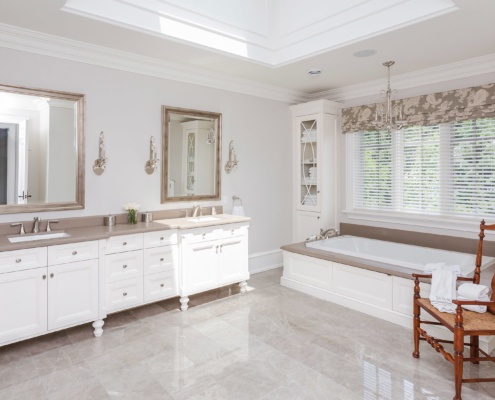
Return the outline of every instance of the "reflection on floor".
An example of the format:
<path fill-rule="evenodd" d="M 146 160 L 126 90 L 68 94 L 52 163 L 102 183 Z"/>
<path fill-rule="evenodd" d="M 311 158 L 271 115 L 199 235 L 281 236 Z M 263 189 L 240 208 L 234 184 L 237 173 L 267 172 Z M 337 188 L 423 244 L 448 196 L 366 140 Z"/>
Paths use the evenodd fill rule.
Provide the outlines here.
<path fill-rule="evenodd" d="M 178 311 L 178 299 L 163 302 L 108 316 L 102 338 L 92 338 L 92 328 L 87 325 L 0 348 L 0 399 L 61 399 L 65 400 L 96 399 L 243 399 L 249 400 L 332 399 L 353 400 L 388 399 L 392 400 L 449 399 L 453 397 L 452 366 L 423 342 L 421 360 L 412 359 L 412 331 L 279 286 L 281 269 L 253 275 L 249 283 L 250 291 L 242 296 L 235 285 L 192 297 L 189 311 Z M 463 399 L 494 399 L 495 387 L 493 383 L 464 385 Z M 467 373 L 480 374 L 489 367 L 491 375 L 495 374 L 495 365 L 480 368 L 466 364 Z"/>

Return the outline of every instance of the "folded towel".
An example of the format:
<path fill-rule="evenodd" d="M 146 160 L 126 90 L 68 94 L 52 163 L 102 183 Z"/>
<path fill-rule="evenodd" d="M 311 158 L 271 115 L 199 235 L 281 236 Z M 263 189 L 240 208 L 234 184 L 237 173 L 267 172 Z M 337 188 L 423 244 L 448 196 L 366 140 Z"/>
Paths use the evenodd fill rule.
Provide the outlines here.
<path fill-rule="evenodd" d="M 430 296 L 429 298 L 432 305 L 440 311 L 455 314 L 456 305 L 452 303 L 452 300 L 456 299 L 456 274 L 454 271 L 444 270 L 433 270 L 432 275 Z"/>
<path fill-rule="evenodd" d="M 427 263 L 424 268 L 424 272 L 432 272 L 435 270 L 442 269 L 443 266 L 445 266 L 445 263 L 443 262 L 439 263 Z"/>
<path fill-rule="evenodd" d="M 481 313 L 482 313 L 486 312 L 487 308 L 487 306 L 473 305 L 463 305 L 462 307 L 467 310 L 476 312 Z M 490 298 L 487 296 L 482 296 L 481 298 L 477 299 L 471 299 L 463 297 L 458 295 L 456 300 L 473 300 L 486 301 L 490 301 Z"/>
<path fill-rule="evenodd" d="M 442 270 L 451 271 L 455 272 L 457 276 L 461 275 L 461 271 L 459 266 L 457 265 L 445 265 L 445 263 L 430 263 L 425 265 L 424 272 L 432 272 L 436 270 Z"/>
<path fill-rule="evenodd" d="M 459 286 L 458 291 L 459 296 L 472 300 L 479 300 L 483 297 L 488 297 L 489 292 L 489 288 L 487 286 L 470 283 L 464 283 Z"/>

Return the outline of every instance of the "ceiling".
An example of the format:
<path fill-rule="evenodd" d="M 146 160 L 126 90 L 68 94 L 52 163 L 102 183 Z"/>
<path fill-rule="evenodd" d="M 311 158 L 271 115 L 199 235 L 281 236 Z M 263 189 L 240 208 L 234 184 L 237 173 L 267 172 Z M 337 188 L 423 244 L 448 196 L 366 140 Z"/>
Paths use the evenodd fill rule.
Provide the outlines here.
<path fill-rule="evenodd" d="M 428 0 L 348 0 L 352 5 L 336 13 L 326 6 L 315 7 L 331 1 L 263 0 L 216 0 L 202 3 L 216 4 L 217 8 L 198 10 L 199 0 L 68 0 L 64 11 L 65 0 L 1 0 L 0 12 L 0 46 L 14 47 L 1 38 L 6 31 L 12 37 L 14 27 L 69 40 L 70 46 L 77 47 L 72 40 L 93 47 L 112 49 L 120 54 L 130 54 L 197 74 L 205 74 L 244 84 L 254 83 L 304 94 L 313 94 L 385 79 L 386 72 L 382 62 L 395 59 L 396 63 L 392 68 L 392 78 L 404 75 L 467 63 L 475 65 L 477 61 L 495 58 L 495 0 L 435 0 L 435 6 L 427 7 Z M 126 7 L 140 5 L 142 9 L 181 22 L 188 15 L 196 18 L 195 25 L 215 33 L 222 32 L 227 38 L 243 37 L 251 55 L 229 53 L 226 48 L 216 49 L 210 46 L 189 43 L 184 37 L 173 36 L 171 30 L 144 29 L 145 18 L 135 24 L 129 16 L 113 10 L 112 4 Z M 355 57 L 354 52 L 373 49 L 376 53 L 368 57 Z M 181 18 L 169 16 L 170 6 L 182 10 Z M 320 75 L 310 76 L 307 71 L 316 68 L 322 71 Z M 243 8 L 247 4 L 264 9 L 264 14 L 256 13 L 256 8 Z M 282 15 L 280 6 L 293 7 Z M 88 7 L 83 13 L 81 8 L 85 3 Z M 301 8 L 301 4 L 307 5 L 307 9 Z M 384 9 L 383 3 L 391 5 Z M 380 18 L 373 20 L 375 13 Z M 225 12 L 219 13 L 223 6 Z"/>

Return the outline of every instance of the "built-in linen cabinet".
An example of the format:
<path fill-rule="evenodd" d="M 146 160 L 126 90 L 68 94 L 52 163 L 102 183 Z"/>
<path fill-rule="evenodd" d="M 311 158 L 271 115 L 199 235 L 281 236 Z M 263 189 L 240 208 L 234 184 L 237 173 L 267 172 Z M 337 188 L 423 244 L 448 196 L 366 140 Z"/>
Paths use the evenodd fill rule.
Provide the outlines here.
<path fill-rule="evenodd" d="M 340 108 L 340 104 L 327 100 L 319 100 L 290 107 L 293 117 L 294 203 L 293 240 L 297 242 L 302 241 L 312 235 L 318 234 L 320 229 L 336 228 L 336 190 L 337 144 L 336 140 L 337 128 L 337 118 Z"/>
<path fill-rule="evenodd" d="M 249 278 L 248 265 L 248 224 L 231 224 L 218 226 L 181 230 L 181 283 L 179 293 L 181 297 L 181 308 L 184 312 L 188 307 L 189 295 L 209 290 L 233 283 L 240 282 L 241 292 L 246 292 L 246 282 Z"/>
<path fill-rule="evenodd" d="M 178 248 L 176 230 L 163 231 L 117 236 L 108 239 L 105 260 L 105 312 L 113 312 L 133 307 L 150 302 L 169 298 L 177 295 Z"/>
<path fill-rule="evenodd" d="M 67 327 L 97 320 L 99 315 L 98 300 L 98 241 L 77 243 L 6 252 L 1 253 L 2 266 L 0 272 L 0 345 Z"/>

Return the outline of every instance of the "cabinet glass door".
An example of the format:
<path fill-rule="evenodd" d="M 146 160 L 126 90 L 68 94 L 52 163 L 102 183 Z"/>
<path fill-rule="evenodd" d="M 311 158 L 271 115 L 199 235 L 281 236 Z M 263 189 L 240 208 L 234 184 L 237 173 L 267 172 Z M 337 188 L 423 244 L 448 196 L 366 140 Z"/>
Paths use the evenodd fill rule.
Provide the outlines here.
<path fill-rule="evenodd" d="M 187 182 L 186 180 L 187 191 L 194 192 L 195 174 L 195 158 L 196 136 L 194 132 L 189 132 L 187 136 Z"/>
<path fill-rule="evenodd" d="M 299 120 L 298 133 L 299 133 L 298 142 L 299 150 L 300 176 L 298 199 L 298 208 L 305 210 L 318 210 L 320 206 L 319 204 L 318 175 L 318 153 L 317 149 L 318 141 L 317 134 L 318 124 L 318 120 L 316 119 L 303 119 Z"/>

